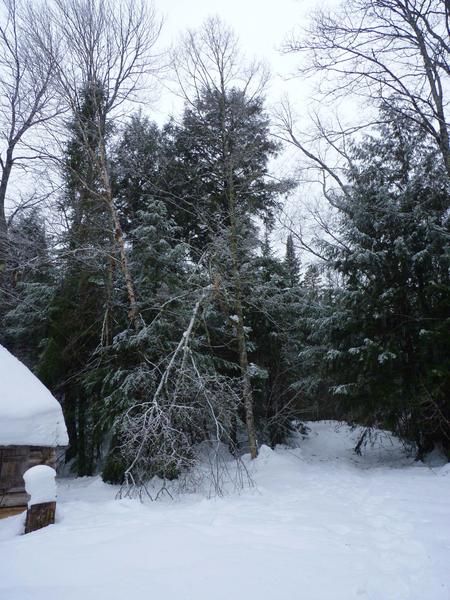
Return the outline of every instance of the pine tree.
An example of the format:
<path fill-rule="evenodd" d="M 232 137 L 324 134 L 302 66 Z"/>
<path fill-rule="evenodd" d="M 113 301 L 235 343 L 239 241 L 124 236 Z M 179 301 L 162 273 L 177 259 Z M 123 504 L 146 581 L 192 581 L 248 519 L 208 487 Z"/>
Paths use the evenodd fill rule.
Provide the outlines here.
<path fill-rule="evenodd" d="M 185 296 L 187 291 L 184 246 L 175 239 L 175 225 L 168 215 L 163 203 L 150 199 L 142 189 L 139 197 L 135 197 L 135 202 L 145 208 L 131 214 L 134 227 L 129 232 L 129 262 L 136 288 L 141 324 L 140 329 L 130 328 L 126 322 L 122 322 L 122 331 L 118 330 L 110 342 L 99 351 L 100 369 L 91 374 L 91 384 L 94 388 L 99 385 L 104 399 L 100 419 L 104 432 L 113 431 L 114 435 L 103 471 L 104 480 L 121 483 L 126 468 L 132 463 L 133 459 L 130 449 L 123 447 L 126 431 L 130 424 L 125 417 L 130 410 L 136 418 L 140 410 L 132 408 L 150 400 L 158 386 L 161 372 L 172 352 L 175 343 L 182 335 L 185 313 L 183 303 L 176 298 Z M 167 477 L 175 465 L 164 461 L 162 448 L 157 460 L 153 454 L 153 446 L 141 458 L 139 466 L 141 476 L 149 478 L 155 474 Z M 148 460 L 148 468 L 141 467 Z M 118 446 L 122 446 L 122 451 L 118 452 Z"/>
<path fill-rule="evenodd" d="M 292 422 L 297 416 L 299 406 L 293 385 L 298 377 L 298 359 L 300 332 L 298 328 L 298 315 L 303 306 L 304 296 L 303 291 L 298 282 L 292 287 L 291 276 L 284 259 L 278 258 L 271 248 L 266 227 L 266 234 L 262 243 L 262 255 L 252 260 L 252 301 L 246 308 L 254 346 L 251 356 L 253 365 L 252 382 L 255 392 L 256 418 L 261 437 L 264 441 L 273 447 L 277 444 L 286 442 L 292 432 Z"/>
<path fill-rule="evenodd" d="M 313 292 L 318 292 L 320 288 L 320 272 L 319 267 L 315 264 L 311 264 L 307 266 L 303 279 L 303 286 Z"/>
<path fill-rule="evenodd" d="M 288 273 L 290 286 L 294 287 L 299 284 L 300 272 L 300 261 L 296 253 L 292 236 L 292 234 L 288 234 L 286 241 L 286 246 L 285 261 L 286 269 Z"/>
<path fill-rule="evenodd" d="M 147 203 L 152 201 L 156 198 L 162 198 L 166 183 L 163 179 L 164 147 L 164 136 L 157 125 L 138 113 L 131 116 L 130 121 L 126 123 L 115 146 L 112 161 L 112 178 L 114 182 L 115 202 L 121 218 L 122 226 L 126 232 L 135 226 L 137 211 L 147 211 Z"/>

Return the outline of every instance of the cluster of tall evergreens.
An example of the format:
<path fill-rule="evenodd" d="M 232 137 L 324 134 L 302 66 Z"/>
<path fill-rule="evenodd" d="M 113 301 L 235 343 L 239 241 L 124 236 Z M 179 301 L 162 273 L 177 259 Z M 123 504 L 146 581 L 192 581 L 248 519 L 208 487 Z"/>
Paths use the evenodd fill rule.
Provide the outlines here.
<path fill-rule="evenodd" d="M 343 147 L 327 136 L 336 155 L 346 158 L 339 171 L 331 168 L 296 137 L 290 119 L 284 119 L 284 135 L 272 136 L 270 117 L 264 105 L 264 72 L 241 61 L 234 35 L 216 18 L 186 37 L 173 68 L 186 102 L 181 117 L 160 127 L 126 101 L 137 86 L 134 68 L 144 73 L 142 15 L 130 3 L 116 21 L 113 4 L 81 1 L 55 4 L 47 19 L 62 12 L 69 18 L 58 39 L 64 57 L 50 43 L 45 19 L 36 19 L 31 32 L 66 108 L 56 134 L 64 138 L 63 152 L 45 158 L 55 167 L 62 185 L 52 193 L 50 207 L 30 206 L 12 212 L 2 231 L 0 342 L 27 363 L 61 401 L 71 441 L 66 456 L 76 474 L 85 475 L 101 469 L 106 480 L 138 486 L 154 475 L 172 479 L 194 465 L 202 448 L 227 447 L 235 457 L 246 451 L 256 458 L 260 444 L 287 443 L 297 420 L 314 404 L 318 416 L 344 419 L 370 427 L 387 427 L 418 448 L 420 455 L 437 445 L 450 451 L 450 254 L 450 184 L 445 149 L 398 95 L 378 99 L 378 123 L 366 136 Z M 322 221 L 322 236 L 306 240 L 293 225 L 285 234 L 285 251 L 270 242 L 280 209 L 302 192 L 301 182 L 281 177 L 269 167 L 282 150 L 280 136 L 297 146 L 321 170 L 325 200 L 332 206 L 333 222 Z"/>

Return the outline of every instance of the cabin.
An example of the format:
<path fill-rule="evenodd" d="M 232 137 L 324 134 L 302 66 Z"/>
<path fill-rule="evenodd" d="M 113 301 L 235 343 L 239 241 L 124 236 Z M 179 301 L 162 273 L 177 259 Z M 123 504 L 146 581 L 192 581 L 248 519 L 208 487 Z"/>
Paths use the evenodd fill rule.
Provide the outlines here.
<path fill-rule="evenodd" d="M 0 518 L 26 510 L 28 497 L 22 475 L 31 467 L 41 464 L 56 467 L 58 449 L 68 446 L 68 437 L 61 406 L 51 393 L 31 371 L 0 344 Z"/>

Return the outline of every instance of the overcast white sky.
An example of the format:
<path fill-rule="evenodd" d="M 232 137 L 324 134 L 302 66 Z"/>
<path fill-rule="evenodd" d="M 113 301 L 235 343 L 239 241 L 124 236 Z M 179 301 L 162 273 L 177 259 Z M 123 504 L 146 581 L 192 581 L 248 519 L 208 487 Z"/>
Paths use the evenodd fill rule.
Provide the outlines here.
<path fill-rule="evenodd" d="M 186 29 L 199 27 L 207 17 L 218 15 L 238 34 L 243 53 L 250 58 L 255 57 L 266 62 L 269 66 L 272 76 L 267 99 L 272 105 L 287 91 L 291 94 L 305 98 L 305 84 L 298 80 L 285 81 L 295 70 L 299 57 L 282 55 L 280 49 L 286 36 L 295 28 L 306 23 L 308 14 L 319 3 L 315 0 L 165 0 L 154 0 L 155 7 L 164 20 L 164 24 L 161 39 L 162 45 L 176 44 L 177 40 Z M 178 112 L 179 106 L 176 99 L 164 94 L 155 108 L 158 113 L 155 117 L 159 122 L 169 113 Z"/>
<path fill-rule="evenodd" d="M 285 55 L 280 51 L 284 41 L 289 34 L 307 24 L 309 15 L 316 6 L 329 6 L 336 4 L 339 0 L 152 0 L 157 12 L 164 22 L 159 44 L 161 49 L 166 49 L 172 45 L 176 45 L 180 37 L 188 28 L 199 28 L 207 17 L 217 15 L 237 33 L 243 53 L 250 59 L 255 57 L 267 63 L 272 76 L 266 93 L 267 105 L 269 109 L 275 106 L 284 95 L 288 94 L 296 110 L 305 120 L 308 100 L 312 95 L 312 84 L 299 78 L 292 77 L 301 58 L 297 55 Z M 178 115 L 181 111 L 182 103 L 175 95 L 163 90 L 158 99 L 151 99 L 144 109 L 151 119 L 161 124 L 165 122 L 169 115 Z M 281 158 L 277 160 L 277 175 L 290 175 L 300 159 L 299 152 L 285 152 Z M 30 184 L 24 182 L 22 173 L 19 182 L 14 178 L 19 188 L 29 188 Z M 307 191 L 303 188 L 298 193 L 304 195 Z M 294 197 L 291 202 L 296 203 Z"/>
<path fill-rule="evenodd" d="M 301 58 L 297 55 L 286 55 L 280 51 L 284 41 L 289 34 L 307 24 L 309 13 L 320 4 L 318 0 L 154 0 L 156 9 L 164 19 L 164 25 L 161 37 L 161 45 L 166 46 L 175 45 L 181 34 L 190 28 L 199 28 L 207 17 L 218 15 L 237 33 L 243 53 L 249 58 L 255 57 L 268 65 L 271 73 L 271 78 L 266 94 L 268 109 L 275 107 L 281 98 L 287 93 L 296 111 L 306 117 L 308 100 L 312 93 L 312 83 L 292 76 Z M 169 114 L 178 115 L 183 104 L 172 94 L 163 93 L 158 102 L 150 107 L 150 116 L 160 123 L 164 122 Z M 298 151 L 287 150 L 276 162 L 277 175 L 291 175 L 300 158 Z M 286 233 L 277 227 L 273 237 L 274 248 L 283 254 Z M 309 194 L 303 186 L 290 200 L 289 212 L 296 209 L 298 195 Z M 321 6 L 335 4 L 338 0 L 322 0 Z"/>

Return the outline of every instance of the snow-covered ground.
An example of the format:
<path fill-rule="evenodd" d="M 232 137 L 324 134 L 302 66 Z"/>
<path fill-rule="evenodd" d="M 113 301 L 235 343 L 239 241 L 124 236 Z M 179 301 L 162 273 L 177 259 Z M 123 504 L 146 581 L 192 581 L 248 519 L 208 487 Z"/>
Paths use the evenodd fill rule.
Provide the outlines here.
<path fill-rule="evenodd" d="M 274 453 L 264 446 L 258 459 L 249 464 L 256 487 L 220 498 L 208 499 L 197 494 L 142 504 L 136 500 L 113 500 L 118 489 L 95 478 L 59 480 L 58 524 L 25 536 L 19 536 L 23 516 L 0 520 L 0 599 L 7 600 L 128 600 L 160 598 L 167 600 L 408 600 L 450 600 L 450 467 L 424 466 L 405 456 L 398 444 L 386 438 L 360 458 L 351 452 L 357 433 L 331 422 L 310 424 L 312 432 L 299 449 L 278 449 Z"/>

